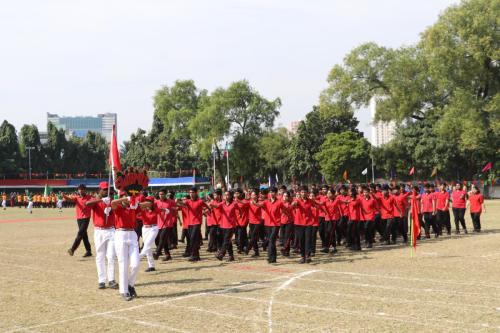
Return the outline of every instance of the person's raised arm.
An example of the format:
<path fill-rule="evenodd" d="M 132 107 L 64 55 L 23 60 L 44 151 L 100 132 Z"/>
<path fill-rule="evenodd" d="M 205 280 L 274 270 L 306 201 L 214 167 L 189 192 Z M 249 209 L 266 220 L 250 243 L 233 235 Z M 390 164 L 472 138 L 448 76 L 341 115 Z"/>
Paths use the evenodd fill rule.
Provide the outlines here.
<path fill-rule="evenodd" d="M 121 197 L 123 198 L 116 199 L 112 201 L 111 202 L 111 206 L 114 211 L 118 206 L 120 206 L 124 203 L 125 203 L 129 202 L 127 197 Z"/>
<path fill-rule="evenodd" d="M 108 197 L 103 198 L 97 197 L 95 197 L 85 202 L 85 206 L 93 206 L 100 202 L 104 202 L 107 205 L 109 205 L 111 201 L 112 200 Z"/>

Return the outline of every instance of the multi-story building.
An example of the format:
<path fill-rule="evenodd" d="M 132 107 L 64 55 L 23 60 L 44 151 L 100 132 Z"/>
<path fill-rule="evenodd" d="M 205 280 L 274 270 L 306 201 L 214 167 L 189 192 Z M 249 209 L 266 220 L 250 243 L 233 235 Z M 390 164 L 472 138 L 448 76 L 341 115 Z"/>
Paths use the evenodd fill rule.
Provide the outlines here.
<path fill-rule="evenodd" d="M 300 122 L 301 121 L 293 121 L 289 123 L 288 131 L 292 134 L 290 135 L 295 135 L 297 132 Z"/>
<path fill-rule="evenodd" d="M 47 113 L 47 120 L 54 124 L 58 128 L 63 129 L 68 137 L 74 136 L 79 137 L 85 137 L 88 132 L 91 131 L 103 135 L 109 142 L 111 139 L 112 126 L 115 125 L 117 121 L 117 113 L 111 113 L 99 114 L 95 117 L 90 116 L 62 117 L 56 114 Z"/>
<path fill-rule="evenodd" d="M 393 139 L 395 130 L 395 122 L 391 121 L 387 122 L 383 122 L 381 121 L 375 122 L 376 102 L 375 97 L 370 100 L 369 106 L 372 122 L 371 144 L 376 147 L 383 145 L 389 142 Z"/>

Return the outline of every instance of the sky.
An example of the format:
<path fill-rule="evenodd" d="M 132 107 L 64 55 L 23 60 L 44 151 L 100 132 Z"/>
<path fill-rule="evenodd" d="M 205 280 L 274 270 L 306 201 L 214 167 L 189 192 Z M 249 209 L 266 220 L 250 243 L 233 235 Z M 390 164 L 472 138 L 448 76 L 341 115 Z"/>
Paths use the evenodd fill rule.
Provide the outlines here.
<path fill-rule="evenodd" d="M 417 43 L 420 32 L 434 23 L 445 8 L 459 1 L 443 0 L 405 1 L 401 0 L 198 0 L 43 0 L 0 1 L 0 121 L 6 119 L 19 129 L 24 124 L 36 124 L 42 132 L 46 127 L 46 113 L 56 113 L 62 116 L 93 115 L 112 111 L 118 114 L 118 140 L 123 141 L 139 128 L 150 130 L 153 112 L 152 99 L 156 91 L 165 85 L 171 86 L 176 80 L 193 79 L 198 88 L 212 90 L 219 87 L 227 87 L 231 82 L 246 79 L 263 96 L 270 99 L 281 97 L 282 105 L 276 125 L 288 126 L 291 121 L 302 119 L 318 101 L 320 92 L 327 86 L 326 78 L 331 68 L 340 62 L 350 50 L 362 43 L 372 41 L 389 48 Z M 368 110 L 361 110 L 355 114 L 360 121 L 360 130 L 370 137 L 370 116 Z"/>

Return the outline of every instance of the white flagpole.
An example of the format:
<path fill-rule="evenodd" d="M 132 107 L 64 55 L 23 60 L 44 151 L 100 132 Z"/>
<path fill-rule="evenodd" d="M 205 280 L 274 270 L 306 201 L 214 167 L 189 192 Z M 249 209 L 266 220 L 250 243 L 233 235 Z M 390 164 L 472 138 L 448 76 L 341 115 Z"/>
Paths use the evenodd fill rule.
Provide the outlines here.
<path fill-rule="evenodd" d="M 229 162 L 229 151 L 228 146 L 226 141 L 226 151 L 227 167 L 227 189 L 230 189 L 230 179 Z"/>
<path fill-rule="evenodd" d="M 215 152 L 216 154 L 215 147 L 215 139 L 213 139 L 212 149 L 213 159 L 213 188 L 215 188 L 215 184 L 216 170 L 216 163 Z"/>

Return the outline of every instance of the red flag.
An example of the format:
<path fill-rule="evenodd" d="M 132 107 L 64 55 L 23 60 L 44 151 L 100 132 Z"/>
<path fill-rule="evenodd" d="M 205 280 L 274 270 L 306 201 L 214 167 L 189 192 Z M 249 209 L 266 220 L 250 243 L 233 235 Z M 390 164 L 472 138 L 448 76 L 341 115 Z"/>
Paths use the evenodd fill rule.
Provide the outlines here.
<path fill-rule="evenodd" d="M 417 244 L 417 239 L 420 234 L 420 230 L 419 211 L 419 207 L 417 198 L 415 193 L 415 195 L 412 195 L 411 202 L 411 206 L 412 222 L 411 226 L 412 244 L 415 249 Z"/>
<path fill-rule="evenodd" d="M 492 162 L 488 162 L 484 167 L 482 170 L 483 173 L 491 169 L 492 167 Z"/>
<path fill-rule="evenodd" d="M 112 132 L 110 147 L 109 158 L 109 164 L 111 167 L 113 171 L 120 171 L 121 169 L 120 159 L 117 142 L 116 135 L 116 125 L 113 125 Z"/>
<path fill-rule="evenodd" d="M 415 171 L 415 167 L 414 166 L 410 169 L 409 174 L 410 175 L 414 175 Z"/>

